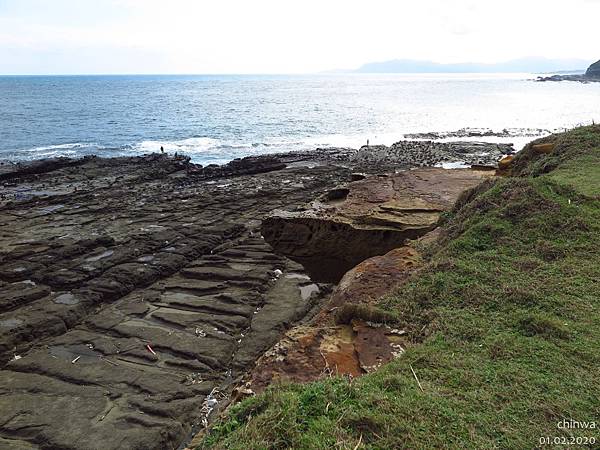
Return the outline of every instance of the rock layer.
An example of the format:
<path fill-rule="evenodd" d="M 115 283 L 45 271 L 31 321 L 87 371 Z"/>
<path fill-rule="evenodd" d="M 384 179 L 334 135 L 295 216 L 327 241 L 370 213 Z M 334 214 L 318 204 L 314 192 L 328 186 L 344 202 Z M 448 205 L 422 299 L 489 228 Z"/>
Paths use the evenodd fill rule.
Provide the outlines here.
<path fill-rule="evenodd" d="M 398 167 L 415 167 L 436 156 L 440 146 L 430 145 L 407 159 L 402 153 L 378 154 L 376 162 L 356 155 L 368 155 L 364 150 L 338 149 L 243 159 L 227 165 L 202 167 L 190 164 L 187 158 L 158 155 L 116 159 L 88 158 L 5 166 L 2 170 L 3 187 L 0 202 L 0 447 L 55 449 L 163 449 L 179 447 L 196 427 L 206 423 L 211 412 L 227 401 L 231 389 L 262 354 L 322 299 L 329 286 L 313 282 L 299 265 L 274 252 L 259 234 L 262 217 L 273 209 L 292 210 L 345 181 L 355 172 L 378 173 L 392 172 Z M 349 345 L 338 351 L 335 339 L 325 338 L 332 367 L 346 363 L 361 371 L 373 362 L 372 352 L 357 359 L 346 358 Z M 373 334 L 355 324 L 339 326 L 340 332 L 364 337 Z M 382 347 L 381 358 L 389 357 L 389 349 Z"/>
<path fill-rule="evenodd" d="M 9 441 L 14 448 L 157 449 L 176 448 L 211 409 L 225 398 L 229 388 L 290 325 L 304 316 L 323 290 L 303 274 L 302 267 L 274 253 L 258 232 L 261 217 L 273 208 L 301 203 L 348 177 L 349 170 L 331 167 L 284 169 L 285 164 L 241 162 L 220 169 L 188 167 L 186 160 L 156 156 L 107 160 L 92 157 L 75 165 L 62 163 L 34 173 L 20 171 L 8 177 L 0 213 L 0 393 L 0 446 Z"/>
<path fill-rule="evenodd" d="M 272 348 L 261 357 L 252 372 L 247 386 L 258 393 L 274 381 L 306 382 L 333 375 L 347 375 L 355 377 L 371 372 L 401 354 L 409 343 L 404 340 L 402 331 L 386 325 L 372 313 L 370 318 L 368 306 L 377 300 L 399 288 L 421 264 L 420 256 L 413 247 L 405 246 L 393 250 L 384 255 L 372 257 L 361 263 L 345 275 L 319 313 L 308 323 L 293 328 Z M 342 324 L 336 318 L 341 310 L 345 310 Z"/>
<path fill-rule="evenodd" d="M 402 246 L 407 239 L 414 239 L 424 235 L 436 227 L 441 213 L 450 209 L 462 191 L 478 185 L 483 179 L 491 176 L 491 172 L 466 169 L 449 170 L 433 168 L 425 168 L 401 172 L 388 177 L 374 177 L 352 183 L 330 191 L 305 209 L 298 211 L 276 211 L 263 221 L 262 232 L 266 240 L 279 252 L 302 264 L 314 280 L 326 282 L 338 282 L 343 274 L 362 261 L 372 256 L 384 254 L 394 248 Z"/>

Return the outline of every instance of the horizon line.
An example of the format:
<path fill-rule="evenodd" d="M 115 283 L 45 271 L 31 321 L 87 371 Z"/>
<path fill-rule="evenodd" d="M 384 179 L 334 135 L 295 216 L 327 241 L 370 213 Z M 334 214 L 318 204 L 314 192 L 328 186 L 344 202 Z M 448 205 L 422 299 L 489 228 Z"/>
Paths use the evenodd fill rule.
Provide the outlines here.
<path fill-rule="evenodd" d="M 315 75 L 433 75 L 438 74 L 442 75 L 479 74 L 543 74 L 559 72 L 567 72 L 586 71 L 585 67 L 575 69 L 563 69 L 555 71 L 470 71 L 472 72 L 454 71 L 447 72 L 441 71 L 417 72 L 362 72 L 355 70 L 334 70 L 315 72 L 270 72 L 262 73 L 258 72 L 222 73 L 166 73 L 129 73 L 125 72 L 121 73 L 116 72 L 106 73 L 12 73 L 0 74 L 0 77 L 58 77 L 81 76 L 270 76 Z"/>

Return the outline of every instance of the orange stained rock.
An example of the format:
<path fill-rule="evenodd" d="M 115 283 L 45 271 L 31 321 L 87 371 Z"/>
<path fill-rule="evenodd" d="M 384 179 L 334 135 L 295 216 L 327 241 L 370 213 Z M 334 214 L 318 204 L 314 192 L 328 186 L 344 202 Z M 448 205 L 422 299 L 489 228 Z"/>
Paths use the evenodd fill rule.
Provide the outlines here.
<path fill-rule="evenodd" d="M 532 148 L 535 152 L 544 154 L 548 154 L 552 152 L 555 148 L 555 144 L 553 143 L 546 143 L 544 144 L 536 144 L 532 146 Z"/>
<path fill-rule="evenodd" d="M 338 283 L 345 273 L 367 258 L 384 254 L 405 244 L 407 240 L 416 239 L 436 228 L 441 214 L 451 209 L 455 202 L 464 191 L 476 186 L 486 179 L 494 175 L 494 171 L 463 169 L 422 168 L 404 171 L 384 177 L 370 177 L 332 190 L 298 211 L 275 211 L 263 220 L 262 231 L 265 240 L 279 252 L 302 264 L 314 281 Z"/>
<path fill-rule="evenodd" d="M 381 297 L 391 292 L 405 281 L 415 269 L 419 267 L 421 259 L 417 250 L 408 246 L 403 246 L 380 256 L 375 256 L 364 261 L 346 273 L 334 290 L 330 299 L 323 310 L 318 316 L 317 322 L 323 320 L 332 310 L 345 304 L 369 304 Z"/>
<path fill-rule="evenodd" d="M 498 163 L 498 168 L 501 170 L 505 170 L 509 168 L 514 159 L 514 155 L 508 155 L 501 159 Z"/>

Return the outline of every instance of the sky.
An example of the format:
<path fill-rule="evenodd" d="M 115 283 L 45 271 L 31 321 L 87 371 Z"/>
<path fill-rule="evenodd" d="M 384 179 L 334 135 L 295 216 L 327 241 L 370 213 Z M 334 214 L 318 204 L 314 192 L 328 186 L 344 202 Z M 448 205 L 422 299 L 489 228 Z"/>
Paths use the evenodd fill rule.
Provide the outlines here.
<path fill-rule="evenodd" d="M 600 0 L 266 0 L 0 0 L 0 74 L 215 73 L 309 73 L 337 69 L 352 69 L 368 62 L 405 58 L 449 62 L 499 62 L 519 57 L 576 58 L 594 61 L 600 58 L 598 27 Z"/>

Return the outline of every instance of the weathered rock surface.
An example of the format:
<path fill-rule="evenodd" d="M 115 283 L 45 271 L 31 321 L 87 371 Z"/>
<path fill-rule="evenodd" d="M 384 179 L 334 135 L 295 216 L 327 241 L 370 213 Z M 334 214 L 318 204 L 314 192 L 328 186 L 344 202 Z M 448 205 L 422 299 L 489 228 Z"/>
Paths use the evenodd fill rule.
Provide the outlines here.
<path fill-rule="evenodd" d="M 12 174 L 4 190 L 4 202 L 0 209 L 0 364 L 0 446 L 9 441 L 12 448 L 117 449 L 125 448 L 154 449 L 176 448 L 207 414 L 206 399 L 210 393 L 220 401 L 231 386 L 280 335 L 311 308 L 325 288 L 310 281 L 299 265 L 275 254 L 259 233 L 260 218 L 272 209 L 300 204 L 348 177 L 350 170 L 332 166 L 300 167 L 288 171 L 260 158 L 208 170 L 189 166 L 185 160 L 155 155 L 146 158 L 88 159 L 77 164 L 55 165 L 45 172 Z"/>
<path fill-rule="evenodd" d="M 408 344 L 403 338 L 403 332 L 381 323 L 372 323 L 364 317 L 352 316 L 352 306 L 364 307 L 399 288 L 421 264 L 420 254 L 412 247 L 406 246 L 393 250 L 384 255 L 370 258 L 346 273 L 321 310 L 310 322 L 293 328 L 272 348 L 261 357 L 252 372 L 246 386 L 258 393 L 275 381 L 307 382 L 332 375 L 349 375 L 355 377 L 373 371 L 401 354 Z M 336 323 L 335 316 L 344 307 L 347 311 L 344 323 Z"/>
<path fill-rule="evenodd" d="M 65 167 L 83 164 L 87 158 L 77 159 L 62 157 L 57 157 L 55 158 L 49 158 L 17 163 L 5 162 L 0 163 L 0 180 L 3 180 L 25 175 L 40 174 L 46 173 Z"/>
<path fill-rule="evenodd" d="M 490 176 L 491 172 L 466 169 L 449 170 L 434 168 L 425 168 L 401 172 L 388 177 L 373 177 L 331 190 L 309 206 L 298 211 L 276 211 L 263 221 L 262 232 L 266 240 L 280 253 L 302 264 L 314 280 L 334 283 L 340 280 L 343 274 L 362 261 L 372 256 L 381 255 L 404 244 L 407 239 L 414 239 L 424 235 L 436 227 L 441 213 L 450 209 L 460 194 Z"/>
<path fill-rule="evenodd" d="M 448 142 L 416 141 L 400 141 L 390 146 L 364 146 L 352 156 L 352 161 L 366 167 L 378 164 L 391 158 L 404 162 L 406 164 L 397 166 L 402 169 L 410 167 L 423 167 L 442 166 L 446 163 L 452 162 L 459 163 L 465 167 L 476 165 L 495 166 L 497 161 L 505 155 L 515 152 L 512 144 L 493 144 L 481 142 L 464 141 Z"/>
<path fill-rule="evenodd" d="M 345 305 L 353 304 L 368 305 L 395 289 L 406 281 L 415 269 L 419 267 L 421 262 L 419 253 L 413 247 L 403 246 L 392 250 L 384 255 L 372 257 L 362 262 L 346 273 L 334 290 L 329 300 L 318 316 L 324 316 Z"/>
<path fill-rule="evenodd" d="M 421 161 L 398 152 L 369 159 L 367 150 L 338 149 L 241 159 L 224 166 L 196 167 L 185 158 L 162 155 L 115 159 L 89 158 L 5 166 L 0 204 L 0 448 L 83 449 L 161 449 L 178 447 L 215 407 L 226 402 L 230 390 L 264 352 L 323 298 L 329 287 L 311 280 L 299 265 L 274 252 L 260 235 L 261 218 L 274 209 L 290 211 L 351 178 L 351 173 L 379 174 L 422 164 L 446 146 L 420 147 Z M 326 339 L 330 370 L 347 362 L 357 372 L 389 356 L 391 350 L 382 344 L 380 353 L 363 351 L 354 340 L 351 346 Z M 338 326 L 342 335 L 370 336 L 372 332 L 355 324 Z M 345 359 L 349 348 L 356 348 L 360 357 Z"/>

